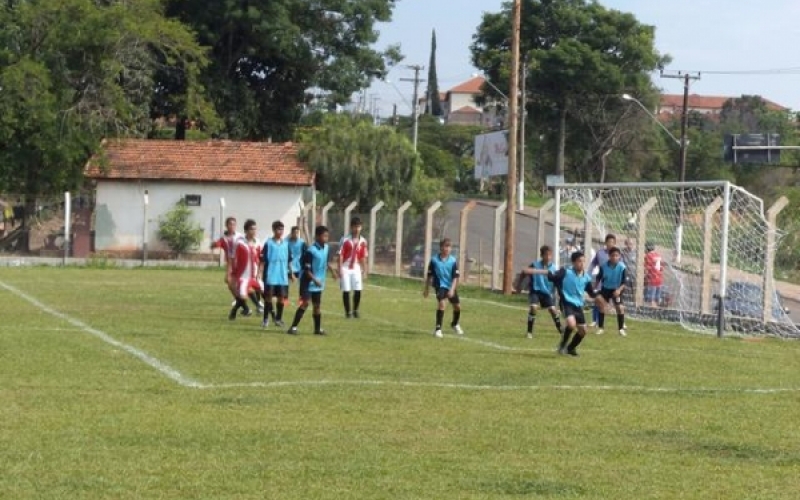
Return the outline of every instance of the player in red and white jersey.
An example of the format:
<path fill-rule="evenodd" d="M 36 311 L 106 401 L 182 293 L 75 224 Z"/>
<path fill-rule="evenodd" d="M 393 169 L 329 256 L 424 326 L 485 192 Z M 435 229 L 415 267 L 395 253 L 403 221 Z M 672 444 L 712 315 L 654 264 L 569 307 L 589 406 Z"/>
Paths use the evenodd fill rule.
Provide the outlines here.
<path fill-rule="evenodd" d="M 342 239 L 339 250 L 339 263 L 340 287 L 342 292 L 345 312 L 347 318 L 358 318 L 363 282 L 367 275 L 367 267 L 368 245 L 366 239 L 361 236 L 362 223 L 359 217 L 351 219 L 351 234 Z M 353 307 L 351 313 L 350 302 L 350 291 L 353 291 Z"/>
<path fill-rule="evenodd" d="M 244 236 L 236 231 L 237 225 L 237 221 L 235 217 L 228 217 L 225 222 L 226 229 L 224 233 L 219 239 L 212 243 L 212 249 L 217 248 L 221 248 L 225 256 L 226 268 L 225 282 L 233 296 L 236 297 L 235 282 L 232 275 L 233 267 L 233 258 L 234 244 L 237 239 Z"/>
<path fill-rule="evenodd" d="M 258 253 L 260 246 L 256 237 L 257 227 L 255 220 L 248 219 L 244 224 L 245 234 L 234 242 L 233 250 L 232 275 L 235 282 L 235 290 L 236 302 L 230 312 L 229 319 L 235 319 L 239 309 L 243 310 L 243 316 L 251 316 L 252 312 L 247 304 L 247 299 L 250 294 L 251 290 L 256 294 L 256 304 L 259 304 L 257 299 L 263 292 L 263 286 L 258 276 Z"/>

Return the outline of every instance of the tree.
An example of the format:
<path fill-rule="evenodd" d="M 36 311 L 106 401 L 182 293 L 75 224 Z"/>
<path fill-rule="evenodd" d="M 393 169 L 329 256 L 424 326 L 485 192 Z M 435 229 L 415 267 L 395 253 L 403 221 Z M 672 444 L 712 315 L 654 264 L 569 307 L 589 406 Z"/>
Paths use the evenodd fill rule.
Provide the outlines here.
<path fill-rule="evenodd" d="M 347 103 L 352 93 L 367 86 L 373 78 L 384 76 L 388 67 L 400 60 L 399 49 L 393 46 L 380 53 L 371 47 L 379 37 L 374 23 L 390 21 L 395 0 L 253 0 L 246 2 L 231 0 L 165 0 L 168 15 L 185 22 L 195 30 L 202 45 L 208 47 L 211 63 L 203 73 L 203 82 L 217 112 L 224 122 L 224 133 L 231 139 L 289 139 L 301 115 L 303 106 L 310 98 L 307 90 L 313 88 L 326 94 L 331 104 Z M 179 88 L 181 82 L 172 80 L 171 84 Z"/>
<path fill-rule="evenodd" d="M 205 107 L 197 87 L 197 75 L 205 59 L 192 34 L 181 24 L 163 17 L 159 0 L 142 0 L 135 2 L 79 0 L 61 0 L 52 2 L 9 2 L 0 9 L 0 157 L 0 190 L 25 194 L 28 213 L 37 196 L 52 194 L 78 187 L 85 162 L 96 152 L 103 136 L 144 135 L 150 127 L 149 105 L 154 91 L 154 76 L 159 59 L 184 67 L 186 111 L 192 113 Z"/>
<path fill-rule="evenodd" d="M 523 4 L 522 53 L 527 54 L 529 63 L 528 99 L 532 108 L 531 116 L 542 130 L 558 130 L 555 146 L 557 159 L 555 173 L 563 175 L 567 157 L 568 130 L 580 123 L 582 108 L 597 106 L 597 100 L 624 93 L 642 96 L 652 92 L 648 73 L 668 61 L 654 49 L 654 28 L 638 22 L 633 15 L 606 8 L 598 3 L 585 0 L 525 0 Z M 506 2 L 501 13 L 485 13 L 472 44 L 473 63 L 488 74 L 499 86 L 508 81 L 510 62 L 511 2 Z M 615 107 L 617 116 L 624 109 L 621 104 L 606 101 L 607 105 Z M 612 123 L 619 118 L 611 116 Z"/>
<path fill-rule="evenodd" d="M 159 221 L 158 237 L 161 241 L 165 242 L 176 255 L 178 257 L 190 250 L 195 249 L 199 246 L 203 238 L 203 230 L 199 223 L 192 223 L 192 211 L 186 204 L 184 200 L 181 200 L 168 212 L 161 217 Z"/>
<path fill-rule="evenodd" d="M 409 199 L 420 207 L 442 194 L 443 186 L 441 181 L 426 176 L 419 166 L 419 158 L 407 137 L 386 126 L 374 126 L 369 120 L 351 117 L 347 115 L 327 115 L 321 125 L 305 132 L 299 155 L 317 175 L 317 189 L 329 200 L 343 206 L 358 200 L 359 210 L 366 211 L 380 200 L 393 209 Z"/>
<path fill-rule="evenodd" d="M 431 48 L 428 75 L 427 95 L 426 104 L 426 114 L 430 114 L 438 117 L 443 115 L 442 107 L 439 92 L 438 79 L 436 63 L 436 52 L 437 48 L 436 39 L 436 33 L 433 29 L 431 41 Z"/>

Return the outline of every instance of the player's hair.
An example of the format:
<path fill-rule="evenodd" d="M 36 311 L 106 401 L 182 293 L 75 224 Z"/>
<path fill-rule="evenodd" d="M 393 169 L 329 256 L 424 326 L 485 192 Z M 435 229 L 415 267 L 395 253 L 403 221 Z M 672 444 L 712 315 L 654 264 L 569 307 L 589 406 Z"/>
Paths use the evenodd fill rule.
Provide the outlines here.
<path fill-rule="evenodd" d="M 584 253 L 580 251 L 578 251 L 571 254 L 571 261 L 573 264 L 579 260 L 580 258 L 584 257 Z"/>
<path fill-rule="evenodd" d="M 549 252 L 551 252 L 551 247 L 547 245 L 543 245 L 540 249 L 540 256 L 543 257 Z"/>
<path fill-rule="evenodd" d="M 621 251 L 617 246 L 613 247 L 608 251 L 608 254 L 609 256 L 615 254 L 621 254 Z"/>
<path fill-rule="evenodd" d="M 278 220 L 272 223 L 272 230 L 283 229 L 284 227 L 284 225 L 282 221 Z"/>
<path fill-rule="evenodd" d="M 247 219 L 244 225 L 245 232 L 251 229 L 255 226 L 256 226 L 256 221 L 252 219 Z"/>
<path fill-rule="evenodd" d="M 645 247 L 646 252 L 650 252 L 655 250 L 655 245 L 651 242 L 646 242 Z"/>
<path fill-rule="evenodd" d="M 291 229 L 292 233 L 294 231 L 299 231 L 299 226 L 292 226 Z"/>
<path fill-rule="evenodd" d="M 329 232 L 329 229 L 325 226 L 320 225 L 316 227 L 315 232 L 315 236 L 318 237 L 324 234 Z"/>
<path fill-rule="evenodd" d="M 232 217 L 227 217 L 225 221 L 225 225 L 227 226 L 228 224 L 232 222 L 236 222 L 236 218 L 231 216 Z"/>
<path fill-rule="evenodd" d="M 616 236 L 613 234 L 610 233 L 605 236 L 605 243 L 607 243 L 611 240 L 612 240 L 616 241 Z"/>
<path fill-rule="evenodd" d="M 440 241 L 440 248 L 443 248 L 447 246 L 451 246 L 452 244 L 451 239 L 449 238 L 445 238 Z"/>
<path fill-rule="evenodd" d="M 362 222 L 360 218 L 358 217 L 353 217 L 351 220 L 351 227 L 354 226 L 361 226 L 362 224 Z"/>

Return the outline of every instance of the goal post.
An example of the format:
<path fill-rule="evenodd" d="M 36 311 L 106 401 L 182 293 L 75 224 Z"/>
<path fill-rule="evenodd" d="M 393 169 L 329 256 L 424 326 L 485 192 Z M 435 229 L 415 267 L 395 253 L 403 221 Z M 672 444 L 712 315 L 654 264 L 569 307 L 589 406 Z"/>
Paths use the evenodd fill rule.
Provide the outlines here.
<path fill-rule="evenodd" d="M 700 182 L 619 183 L 559 183 L 552 186 L 555 190 L 555 246 L 560 247 L 566 231 L 585 235 L 581 246 L 588 261 L 601 245 L 606 234 L 614 234 L 630 275 L 623 298 L 629 315 L 642 319 L 679 322 L 687 329 L 720 335 L 732 331 L 747 334 L 767 334 L 797 338 L 800 333 L 783 306 L 772 275 L 774 258 L 782 234 L 775 226 L 775 206 L 766 214 L 762 199 L 727 181 L 704 181 Z M 555 251 L 556 265 L 561 252 Z"/>

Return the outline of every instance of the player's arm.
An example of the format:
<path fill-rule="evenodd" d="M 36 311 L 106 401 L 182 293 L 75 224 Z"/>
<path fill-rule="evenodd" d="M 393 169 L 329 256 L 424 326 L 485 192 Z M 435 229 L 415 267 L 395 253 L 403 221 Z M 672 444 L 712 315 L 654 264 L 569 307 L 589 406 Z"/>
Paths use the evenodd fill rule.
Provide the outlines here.
<path fill-rule="evenodd" d="M 616 290 L 617 295 L 619 295 L 625 290 L 627 278 L 628 278 L 627 269 L 623 269 L 621 275 L 621 283 L 619 287 Z"/>
<path fill-rule="evenodd" d="M 363 248 L 364 248 L 364 252 L 360 260 L 360 267 L 361 267 L 364 279 L 366 279 L 369 273 L 368 264 L 368 257 L 369 253 L 368 246 L 365 241 Z"/>
<path fill-rule="evenodd" d="M 563 267 L 554 272 L 551 272 L 547 270 L 536 270 L 537 272 L 532 274 L 542 274 L 547 275 L 547 279 L 555 284 L 559 286 L 563 283 L 564 278 L 566 275 L 566 268 Z"/>
<path fill-rule="evenodd" d="M 600 266 L 597 277 L 596 278 L 594 282 L 594 287 L 598 289 L 603 281 L 603 279 L 604 275 L 602 266 Z"/>
<path fill-rule="evenodd" d="M 459 283 L 460 273 L 457 262 L 453 264 L 453 269 L 451 275 L 451 286 L 449 292 L 449 296 L 452 297 L 455 295 Z"/>
<path fill-rule="evenodd" d="M 339 271 L 333 266 L 332 262 L 328 262 L 327 269 L 328 270 L 330 271 L 334 278 L 338 279 L 340 276 L 340 271 Z M 340 261 L 341 263 L 341 258 Z"/>
<path fill-rule="evenodd" d="M 348 240 L 344 237 L 343 236 L 339 243 L 339 247 L 337 253 L 338 263 L 338 267 L 340 273 L 342 269 L 344 262 L 344 246 L 347 242 Z"/>
<path fill-rule="evenodd" d="M 429 294 L 429 290 L 432 284 L 434 273 L 434 269 L 432 261 L 428 265 L 428 270 L 423 293 L 423 297 L 427 298 Z"/>
<path fill-rule="evenodd" d="M 313 260 L 313 256 L 310 251 L 306 249 L 303 254 L 301 261 L 301 265 L 302 271 L 304 275 L 308 280 L 316 283 L 317 281 L 313 273 L 313 265 L 312 267 Z"/>
<path fill-rule="evenodd" d="M 596 299 L 594 300 L 602 302 L 602 298 L 598 292 L 595 289 L 592 282 L 587 282 L 584 289 L 585 293 L 589 295 L 592 299 Z"/>
<path fill-rule="evenodd" d="M 262 248 L 261 257 L 258 268 L 258 276 L 263 276 L 268 270 L 268 244 L 265 244 Z"/>

